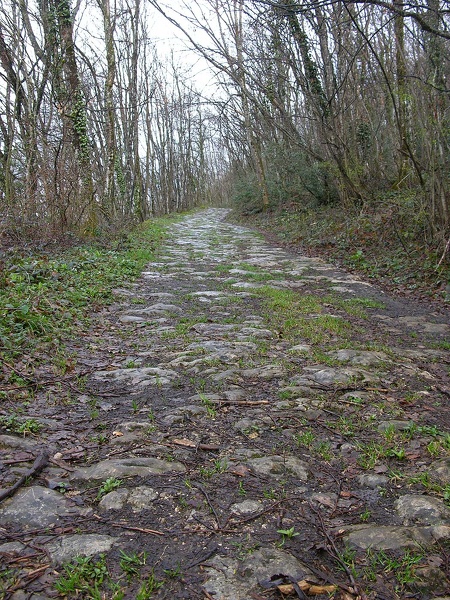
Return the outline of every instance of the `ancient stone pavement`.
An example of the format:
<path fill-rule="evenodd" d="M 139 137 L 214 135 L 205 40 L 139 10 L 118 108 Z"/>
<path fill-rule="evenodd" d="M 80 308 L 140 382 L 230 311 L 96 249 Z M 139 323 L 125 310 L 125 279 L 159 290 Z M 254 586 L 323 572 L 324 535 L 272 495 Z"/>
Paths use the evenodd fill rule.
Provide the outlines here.
<path fill-rule="evenodd" d="M 450 533 L 449 334 L 449 320 L 420 306 L 389 298 L 376 288 L 320 260 L 290 253 L 265 242 L 257 233 L 224 221 L 228 210 L 211 208 L 186 217 L 172 226 L 170 237 L 155 263 L 149 265 L 139 281 L 116 292 L 116 303 L 95 317 L 90 337 L 72 343 L 79 370 L 92 369 L 83 389 L 78 386 L 70 403 L 49 405 L 44 393 L 26 415 L 40 421 L 44 427 L 36 437 L 0 436 L 4 472 L 8 486 L 21 475 L 44 448 L 52 459 L 42 473 L 0 504 L 0 561 L 17 571 L 15 584 L 0 578 L 0 598 L 41 600 L 62 595 L 54 584 L 64 574 L 63 565 L 79 557 L 104 555 L 109 574 L 95 594 L 88 585 L 78 598 L 211 598 L 222 600 L 283 597 L 269 582 L 274 575 L 330 586 L 326 598 L 444 598 L 449 591 L 447 576 Z M 122 553 L 145 558 L 129 579 L 121 569 Z M 159 582 L 154 591 L 141 591 L 151 575 Z M 10 460 L 19 451 L 25 455 L 23 463 Z"/>

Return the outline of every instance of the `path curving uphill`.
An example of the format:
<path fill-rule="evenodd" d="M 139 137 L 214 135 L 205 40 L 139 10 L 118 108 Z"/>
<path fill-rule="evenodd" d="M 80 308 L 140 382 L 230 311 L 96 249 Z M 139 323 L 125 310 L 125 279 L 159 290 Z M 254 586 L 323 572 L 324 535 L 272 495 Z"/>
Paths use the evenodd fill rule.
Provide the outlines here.
<path fill-rule="evenodd" d="M 71 344 L 79 372 L 89 374 L 74 386 L 71 404 L 50 406 L 44 391 L 38 394 L 29 414 L 43 423 L 42 432 L 33 439 L 1 434 L 3 488 L 9 486 L 31 467 L 33 457 L 48 454 L 50 463 L 0 505 L 0 598 L 41 600 L 54 597 L 246 600 L 315 594 L 317 598 L 443 598 L 450 592 L 448 579 L 450 523 L 449 319 L 390 297 L 368 284 L 318 259 L 293 254 L 268 243 L 252 230 L 225 222 L 228 210 L 210 208 L 185 217 L 171 227 L 171 234 L 156 263 L 150 264 L 137 283 L 116 291 L 116 303 L 97 315 L 89 337 Z M 90 556 L 86 569 L 73 589 L 65 587 L 72 571 L 63 567 Z"/>

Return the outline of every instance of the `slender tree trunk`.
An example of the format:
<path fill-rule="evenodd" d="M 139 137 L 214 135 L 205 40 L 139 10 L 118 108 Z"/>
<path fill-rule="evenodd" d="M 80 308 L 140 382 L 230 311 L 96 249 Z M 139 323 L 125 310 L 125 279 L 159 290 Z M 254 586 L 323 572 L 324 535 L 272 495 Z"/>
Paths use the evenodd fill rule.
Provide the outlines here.
<path fill-rule="evenodd" d="M 117 211 L 116 202 L 115 170 L 117 157 L 116 138 L 116 121 L 114 97 L 114 89 L 116 77 L 116 66 L 114 42 L 115 16 L 111 17 L 111 7 L 110 0 L 103 0 L 100 4 L 103 16 L 105 42 L 106 52 L 107 70 L 105 84 L 105 94 L 106 128 L 105 134 L 106 142 L 106 172 L 105 176 L 106 182 L 106 188 L 103 198 L 103 211 L 104 215 L 115 216 Z"/>

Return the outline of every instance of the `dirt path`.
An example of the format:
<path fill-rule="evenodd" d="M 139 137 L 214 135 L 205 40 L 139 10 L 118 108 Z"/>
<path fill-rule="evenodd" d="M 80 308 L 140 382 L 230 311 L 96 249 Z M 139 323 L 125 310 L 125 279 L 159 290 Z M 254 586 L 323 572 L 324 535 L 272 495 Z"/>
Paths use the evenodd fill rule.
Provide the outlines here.
<path fill-rule="evenodd" d="M 25 486 L 0 504 L 0 598 L 41 600 L 54 597 L 246 600 L 304 596 L 315 592 L 317 598 L 442 598 L 450 592 L 447 578 L 450 534 L 449 322 L 441 315 L 424 313 L 423 308 L 401 303 L 317 259 L 296 256 L 263 241 L 255 232 L 224 222 L 227 210 L 209 209 L 187 217 L 175 226 L 158 262 L 150 265 L 136 284 L 116 292 L 117 302 L 98 316 L 89 337 L 72 345 L 70 356 L 77 370 L 59 384 L 71 388 L 71 402 L 58 402 L 58 385 L 40 392 L 24 417 L 40 421 L 43 430 L 31 437 L 1 435 L 3 489 L 26 475 Z M 45 462 L 48 453 L 49 463 L 38 473 L 29 470 L 37 456 Z"/>

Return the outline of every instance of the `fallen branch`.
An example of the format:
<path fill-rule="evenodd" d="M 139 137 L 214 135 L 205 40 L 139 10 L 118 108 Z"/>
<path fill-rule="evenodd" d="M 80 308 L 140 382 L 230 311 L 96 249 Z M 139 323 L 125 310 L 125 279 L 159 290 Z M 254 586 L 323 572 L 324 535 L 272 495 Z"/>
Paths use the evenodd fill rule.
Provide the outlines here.
<path fill-rule="evenodd" d="M 0 492 L 0 502 L 5 499 L 11 496 L 29 479 L 39 474 L 47 465 L 49 461 L 49 456 L 47 452 L 42 452 L 35 460 L 31 468 L 12 486 L 4 491 Z"/>
<path fill-rule="evenodd" d="M 222 399 L 218 400 L 213 399 L 207 401 L 209 402 L 221 405 L 233 405 L 248 406 L 267 405 L 271 403 L 267 400 L 253 401 L 236 400 L 232 400 Z"/>
<path fill-rule="evenodd" d="M 49 458 L 49 462 L 65 470 L 70 472 L 74 472 L 76 469 L 71 467 L 67 465 L 64 461 L 56 459 L 54 457 L 50 459 Z"/>
<path fill-rule="evenodd" d="M 128 525 L 124 523 L 119 523 L 111 522 L 103 518 L 96 514 L 92 516 L 99 521 L 113 527 L 129 530 L 152 535 L 163 536 L 165 535 L 165 533 L 155 530 Z"/>
<path fill-rule="evenodd" d="M 162 532 L 155 530 L 154 530 L 132 526 L 127 525 L 118 523 L 109 523 L 111 526 L 128 530 L 133 531 L 159 536 L 163 536 L 166 535 Z"/>
<path fill-rule="evenodd" d="M 450 248 L 450 238 L 449 238 L 446 245 L 444 249 L 444 251 L 436 267 L 436 269 L 439 268 L 442 263 L 443 262 L 446 255 Z"/>

